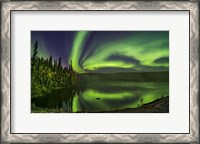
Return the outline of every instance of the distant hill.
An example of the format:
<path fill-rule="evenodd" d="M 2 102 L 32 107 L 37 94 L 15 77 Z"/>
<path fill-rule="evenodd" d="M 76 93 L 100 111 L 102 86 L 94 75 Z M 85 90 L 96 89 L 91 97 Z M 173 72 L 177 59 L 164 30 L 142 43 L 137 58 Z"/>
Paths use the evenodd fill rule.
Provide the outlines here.
<path fill-rule="evenodd" d="M 127 81 L 144 82 L 169 82 L 169 72 L 122 72 L 118 73 L 84 73 L 79 75 L 80 79 L 84 81 L 84 80 L 89 81 L 96 81 L 100 80 L 111 81 Z"/>

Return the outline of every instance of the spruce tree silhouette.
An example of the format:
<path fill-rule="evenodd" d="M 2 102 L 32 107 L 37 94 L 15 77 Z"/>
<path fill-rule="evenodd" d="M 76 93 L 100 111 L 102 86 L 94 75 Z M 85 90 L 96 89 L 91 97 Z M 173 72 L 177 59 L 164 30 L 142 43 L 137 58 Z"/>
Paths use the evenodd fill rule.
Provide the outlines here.
<path fill-rule="evenodd" d="M 37 52 L 38 54 L 37 48 L 38 50 L 38 44 L 37 39 L 34 45 L 33 56 L 34 61 L 37 57 Z"/>

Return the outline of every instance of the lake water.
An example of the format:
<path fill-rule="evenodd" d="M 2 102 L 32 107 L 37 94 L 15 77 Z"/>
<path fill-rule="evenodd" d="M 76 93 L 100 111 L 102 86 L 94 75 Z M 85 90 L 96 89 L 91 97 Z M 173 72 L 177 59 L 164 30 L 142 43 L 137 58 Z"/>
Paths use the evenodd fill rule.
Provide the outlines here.
<path fill-rule="evenodd" d="M 169 82 L 166 80 L 141 80 L 134 80 L 130 78 L 123 79 L 121 75 L 119 80 L 116 76 L 115 78 L 107 76 L 98 76 L 100 75 L 92 75 L 82 76 L 78 91 L 77 92 L 64 88 L 55 90 L 47 96 L 45 96 L 34 98 L 32 100 L 36 106 L 43 108 L 52 108 L 50 109 L 58 108 L 62 108 L 66 112 L 97 112 L 117 110 L 121 109 L 138 107 L 141 103 L 148 103 L 153 101 L 164 96 L 169 96 Z"/>

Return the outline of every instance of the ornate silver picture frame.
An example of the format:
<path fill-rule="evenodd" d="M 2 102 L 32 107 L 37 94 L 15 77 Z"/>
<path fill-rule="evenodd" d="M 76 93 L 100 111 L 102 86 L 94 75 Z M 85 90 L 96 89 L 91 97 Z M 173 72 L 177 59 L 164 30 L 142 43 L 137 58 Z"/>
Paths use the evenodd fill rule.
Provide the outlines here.
<path fill-rule="evenodd" d="M 162 1 L 147 2 L 143 1 L 104 1 L 100 2 L 90 1 L 49 1 L 51 2 L 43 1 L 2 1 L 1 4 L 1 142 L 10 143 L 35 142 L 42 143 L 46 142 L 61 143 L 107 143 L 199 143 L 199 72 L 199 10 L 200 6 L 198 1 L 168 1 L 170 2 Z M 11 31 L 11 16 L 13 11 L 62 11 L 67 11 L 113 11 L 111 12 L 120 11 L 155 11 L 159 13 L 159 11 L 185 11 L 189 12 L 189 47 L 190 47 L 188 55 L 189 55 L 189 88 L 189 132 L 187 133 L 138 133 L 67 133 L 12 133 L 12 123 L 11 119 L 12 115 L 11 111 L 12 107 L 11 103 L 12 93 L 11 81 L 12 79 L 11 74 L 12 68 L 11 61 L 12 57 L 11 52 L 12 48 Z"/>

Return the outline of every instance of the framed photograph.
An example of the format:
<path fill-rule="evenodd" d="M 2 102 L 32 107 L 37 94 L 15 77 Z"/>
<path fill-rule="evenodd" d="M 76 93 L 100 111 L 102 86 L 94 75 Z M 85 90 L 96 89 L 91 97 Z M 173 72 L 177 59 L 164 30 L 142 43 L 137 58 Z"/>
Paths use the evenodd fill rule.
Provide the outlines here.
<path fill-rule="evenodd" d="M 31 1 L 2 1 L 1 6 L 2 15 L 1 20 L 1 44 L 2 50 L 1 59 L 1 92 L 2 96 L 1 111 L 1 142 L 14 143 L 26 142 L 81 143 L 89 143 L 93 142 L 110 143 L 199 143 L 199 13 L 199 2 L 191 1 L 168 2 L 160 1 L 153 2 L 137 1 L 104 1 L 100 3 L 92 1 Z"/>

